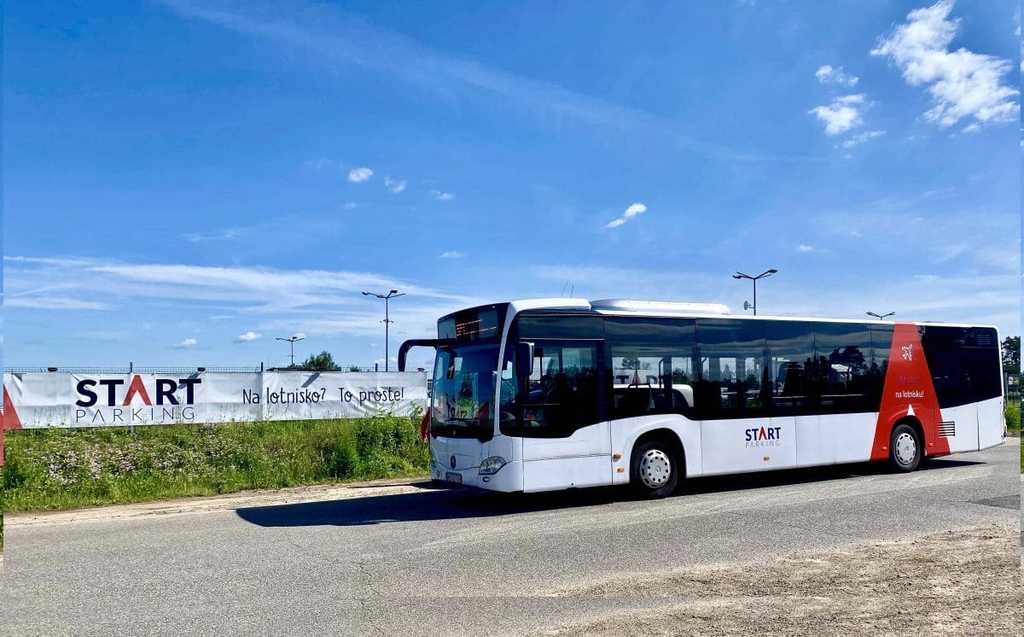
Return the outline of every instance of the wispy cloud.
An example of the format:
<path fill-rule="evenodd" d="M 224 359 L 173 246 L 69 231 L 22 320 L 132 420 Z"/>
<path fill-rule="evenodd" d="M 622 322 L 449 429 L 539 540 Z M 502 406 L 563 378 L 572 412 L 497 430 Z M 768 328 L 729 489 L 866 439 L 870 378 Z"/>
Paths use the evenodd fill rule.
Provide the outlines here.
<path fill-rule="evenodd" d="M 186 338 L 174 345 L 174 349 L 188 349 L 193 348 L 198 345 L 198 340 L 194 338 Z"/>
<path fill-rule="evenodd" d="M 377 336 L 380 328 L 380 308 L 360 294 L 363 290 L 399 289 L 408 295 L 401 299 L 401 310 L 392 309 L 395 335 L 430 336 L 438 317 L 461 308 L 481 304 L 487 300 L 448 292 L 377 273 L 330 270 L 295 270 L 252 267 L 225 267 L 172 264 L 133 263 L 90 258 L 6 256 L 5 261 L 6 304 L 12 311 L 43 310 L 110 310 L 173 307 L 181 316 L 197 310 L 204 316 L 252 321 L 251 333 L 291 333 L 298 329 L 311 334 L 345 333 L 358 336 Z"/>
<path fill-rule="evenodd" d="M 305 161 L 304 165 L 308 168 L 315 170 L 322 170 L 331 168 L 337 165 L 336 161 L 325 157 L 321 157 Z"/>
<path fill-rule="evenodd" d="M 245 343 L 252 342 L 261 338 L 262 338 L 262 334 L 250 330 L 239 335 L 236 340 L 239 343 Z"/>
<path fill-rule="evenodd" d="M 797 246 L 796 251 L 802 253 L 808 253 L 816 251 L 815 247 L 809 244 L 802 243 Z"/>
<path fill-rule="evenodd" d="M 997 324 L 1016 333 L 1019 323 L 1016 273 L 1008 272 L 979 275 L 940 275 L 908 269 L 880 279 L 853 278 L 840 285 L 831 279 L 790 286 L 784 271 L 772 280 L 770 295 L 758 302 L 765 314 L 787 316 L 813 316 L 863 319 L 865 310 L 876 308 L 897 311 L 900 318 L 906 320 L 939 320 Z M 747 286 L 728 287 L 726 274 L 713 276 L 697 271 L 611 267 L 586 265 L 550 265 L 533 268 L 530 273 L 534 276 L 560 286 L 572 281 L 577 296 L 588 298 L 620 297 L 626 295 L 641 298 L 726 303 L 736 312 L 750 290 Z"/>
<path fill-rule="evenodd" d="M 464 258 L 465 254 L 461 252 L 452 250 L 443 252 L 439 255 L 440 258 L 449 259 L 459 259 Z"/>
<path fill-rule="evenodd" d="M 889 198 L 854 206 L 848 210 L 819 213 L 812 223 L 820 232 L 838 239 L 872 237 L 872 245 L 876 250 L 905 254 L 912 262 L 939 265 L 959 259 L 957 267 L 980 273 L 1016 273 L 1019 266 L 1019 218 L 1012 214 L 955 210 L 947 214 L 920 214 L 919 209 L 935 208 L 945 195 L 941 190 L 905 199 Z M 847 249 L 860 251 L 864 248 L 844 243 Z"/>
<path fill-rule="evenodd" d="M 607 223 L 605 227 L 611 229 L 617 228 L 623 225 L 630 220 L 648 211 L 648 209 L 646 205 L 642 203 L 633 203 L 625 210 L 621 216 Z"/>
<path fill-rule="evenodd" d="M 835 98 L 829 105 L 818 106 L 810 110 L 809 114 L 815 115 L 825 126 L 825 133 L 830 136 L 839 135 L 862 125 L 862 109 L 865 104 L 865 96 L 861 94 L 852 94 Z"/>
<path fill-rule="evenodd" d="M 367 181 L 372 178 L 374 171 L 367 167 L 358 167 L 350 170 L 347 177 L 349 182 L 356 183 L 362 183 Z"/>
<path fill-rule="evenodd" d="M 386 189 L 395 194 L 403 192 L 407 186 L 407 181 L 403 179 L 398 179 L 386 176 L 384 181 Z"/>
<path fill-rule="evenodd" d="M 101 302 L 56 296 L 40 295 L 25 297 L 14 296 L 9 293 L 3 304 L 9 308 L 37 309 L 50 310 L 104 310 L 111 309 L 109 305 Z"/>
<path fill-rule="evenodd" d="M 504 102 L 540 111 L 545 122 L 569 120 L 608 130 L 646 134 L 675 146 L 707 157 L 729 161 L 806 161 L 813 158 L 746 151 L 700 140 L 678 121 L 633 108 L 624 107 L 546 82 L 490 68 L 474 60 L 457 57 L 423 45 L 407 36 L 376 26 L 362 17 L 322 3 L 292 2 L 236 2 L 221 0 L 159 0 L 183 17 L 210 22 L 234 31 L 271 40 L 285 46 L 313 52 L 317 60 L 328 65 L 340 64 L 354 65 L 395 76 L 417 88 L 425 88 L 446 97 L 459 90 L 494 96 Z"/>
<path fill-rule="evenodd" d="M 846 73 L 842 67 L 833 67 L 830 65 L 821 65 L 815 73 L 816 79 L 822 84 L 833 84 L 848 88 L 852 88 L 859 82 L 859 78 L 854 75 Z"/>
<path fill-rule="evenodd" d="M 840 143 L 840 146 L 845 149 L 851 149 L 866 142 L 884 135 L 886 131 L 876 130 L 871 130 L 852 135 Z"/>
<path fill-rule="evenodd" d="M 980 125 L 1016 121 L 1019 110 L 1017 98 L 1019 91 L 1003 83 L 1004 77 L 1014 68 L 1010 61 L 988 55 L 975 53 L 964 48 L 950 51 L 950 45 L 960 30 L 961 20 L 949 18 L 955 3 L 951 0 L 942 0 L 929 7 L 914 10 L 907 14 L 907 21 L 879 40 L 871 55 L 888 57 L 901 71 L 904 79 L 910 86 L 926 86 L 934 104 L 924 115 L 926 119 L 944 128 L 951 127 L 967 117 Z"/>
<path fill-rule="evenodd" d="M 437 299 L 458 299 L 462 297 L 376 273 L 329 270 L 288 270 L 254 267 L 226 267 L 173 264 L 132 263 L 96 259 L 5 256 L 8 301 L 17 300 L 20 307 L 42 304 L 59 294 L 65 305 L 90 303 L 97 298 L 104 298 L 105 307 L 116 307 L 115 302 L 141 298 L 160 299 L 178 302 L 215 304 L 225 309 L 257 313 L 346 305 L 362 302 L 361 290 L 398 288 L 412 296 Z"/>
<path fill-rule="evenodd" d="M 439 201 L 450 201 L 454 199 L 454 195 L 452 193 L 438 190 L 431 190 L 430 195 L 435 199 Z"/>
<path fill-rule="evenodd" d="M 238 238 L 242 233 L 242 229 L 238 228 L 230 228 L 207 233 L 186 233 L 182 235 L 185 240 L 192 243 L 197 243 L 213 241 L 229 241 Z"/>

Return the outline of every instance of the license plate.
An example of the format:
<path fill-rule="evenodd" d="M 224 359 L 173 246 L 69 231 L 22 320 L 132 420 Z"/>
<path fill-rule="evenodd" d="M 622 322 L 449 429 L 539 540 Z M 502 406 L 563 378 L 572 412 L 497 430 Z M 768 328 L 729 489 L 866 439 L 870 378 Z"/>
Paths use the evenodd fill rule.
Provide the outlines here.
<path fill-rule="evenodd" d="M 453 472 L 446 472 L 446 481 L 459 484 L 462 484 L 463 481 L 461 473 Z"/>

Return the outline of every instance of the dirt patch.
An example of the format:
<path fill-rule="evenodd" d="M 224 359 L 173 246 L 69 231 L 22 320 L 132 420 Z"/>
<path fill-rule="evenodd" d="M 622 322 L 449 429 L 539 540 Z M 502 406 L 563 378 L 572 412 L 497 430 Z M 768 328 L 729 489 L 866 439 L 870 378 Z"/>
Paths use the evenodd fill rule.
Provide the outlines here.
<path fill-rule="evenodd" d="M 1020 634 L 1024 593 L 1021 588 L 1020 530 L 1012 527 L 990 526 L 981 528 L 945 532 L 906 540 L 859 545 L 846 550 L 789 556 L 763 564 L 735 564 L 687 569 L 652 577 L 617 579 L 584 588 L 556 592 L 556 596 L 631 599 L 646 610 L 621 613 L 590 623 L 564 627 L 547 634 L 564 635 L 720 635 L 743 634 L 779 635 L 832 633 L 842 635 L 977 634 Z M 652 602 L 661 607 L 650 610 Z"/>

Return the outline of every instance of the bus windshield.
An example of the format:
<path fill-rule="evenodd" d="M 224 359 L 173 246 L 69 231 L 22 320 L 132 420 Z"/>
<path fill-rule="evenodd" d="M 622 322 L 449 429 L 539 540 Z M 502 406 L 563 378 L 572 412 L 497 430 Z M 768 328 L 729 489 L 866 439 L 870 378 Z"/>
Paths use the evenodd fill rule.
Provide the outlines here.
<path fill-rule="evenodd" d="M 492 418 L 493 414 L 492 404 L 495 391 L 494 378 L 497 367 L 498 344 L 458 345 L 438 350 L 434 367 L 431 413 L 431 433 L 436 436 L 478 438 L 485 441 L 493 436 Z"/>

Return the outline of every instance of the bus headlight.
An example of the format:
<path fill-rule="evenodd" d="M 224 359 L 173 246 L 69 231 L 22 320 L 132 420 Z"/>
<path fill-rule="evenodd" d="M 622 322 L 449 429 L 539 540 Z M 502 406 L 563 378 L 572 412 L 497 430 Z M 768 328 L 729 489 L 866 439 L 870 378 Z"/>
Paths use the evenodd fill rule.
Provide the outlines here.
<path fill-rule="evenodd" d="M 492 475 L 498 472 L 507 462 L 505 458 L 498 456 L 491 456 L 484 459 L 480 464 L 478 473 L 481 475 Z"/>

